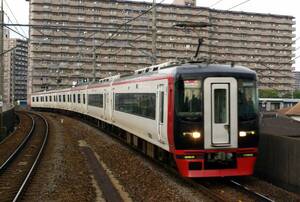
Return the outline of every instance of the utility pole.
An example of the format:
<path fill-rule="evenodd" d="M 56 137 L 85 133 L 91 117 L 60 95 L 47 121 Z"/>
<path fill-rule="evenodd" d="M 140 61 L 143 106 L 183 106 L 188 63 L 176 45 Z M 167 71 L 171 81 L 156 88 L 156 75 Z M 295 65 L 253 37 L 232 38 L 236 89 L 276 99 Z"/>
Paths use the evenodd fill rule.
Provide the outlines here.
<path fill-rule="evenodd" d="M 3 33 L 4 15 L 3 4 L 3 0 L 1 0 L 0 20 L 1 25 L 0 28 L 0 54 L 1 52 L 0 59 L 0 140 L 4 131 L 3 130 L 3 106 L 4 90 L 3 86 L 4 82 L 4 69 L 3 54 L 3 43 L 4 45 Z"/>
<path fill-rule="evenodd" d="M 93 38 L 93 82 L 97 81 L 96 80 L 96 54 L 95 39 L 95 35 Z"/>
<path fill-rule="evenodd" d="M 152 65 L 155 65 L 157 60 L 156 55 L 156 46 L 157 34 L 156 19 L 157 19 L 156 12 L 156 0 L 153 0 L 153 3 L 152 8 L 153 6 L 152 13 Z"/>

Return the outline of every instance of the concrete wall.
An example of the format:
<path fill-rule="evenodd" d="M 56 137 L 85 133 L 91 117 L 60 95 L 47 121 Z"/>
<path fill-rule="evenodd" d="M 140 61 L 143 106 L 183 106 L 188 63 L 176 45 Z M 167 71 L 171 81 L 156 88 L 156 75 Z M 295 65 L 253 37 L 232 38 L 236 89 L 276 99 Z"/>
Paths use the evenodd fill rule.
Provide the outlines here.
<path fill-rule="evenodd" d="M 14 130 L 14 127 L 16 123 L 17 118 L 15 114 L 15 109 L 13 108 L 10 109 L 3 112 L 3 125 L 2 132 L 0 128 L 0 141 L 4 139 L 8 134 Z"/>
<path fill-rule="evenodd" d="M 259 149 L 259 154 L 256 166 L 256 173 L 257 175 L 266 179 L 277 185 L 289 190 L 300 193 L 300 130 L 299 132 L 299 137 L 295 136 L 293 137 L 273 135 L 265 134 L 261 134 L 260 138 Z"/>

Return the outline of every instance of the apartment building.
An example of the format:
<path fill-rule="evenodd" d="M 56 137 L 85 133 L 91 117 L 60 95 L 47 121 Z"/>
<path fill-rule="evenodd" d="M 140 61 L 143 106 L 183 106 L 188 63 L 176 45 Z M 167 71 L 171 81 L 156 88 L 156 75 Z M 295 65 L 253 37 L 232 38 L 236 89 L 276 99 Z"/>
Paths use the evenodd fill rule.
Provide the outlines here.
<path fill-rule="evenodd" d="M 296 90 L 300 90 L 300 71 L 294 71 L 293 74 L 295 79 L 294 88 Z"/>
<path fill-rule="evenodd" d="M 83 0 L 30 0 L 30 24 L 34 26 L 30 28 L 29 76 L 28 84 L 30 92 L 60 88 L 69 87 L 76 82 L 85 80 L 92 80 L 94 76 L 98 79 L 110 75 L 128 73 L 152 64 L 154 54 L 157 63 L 165 62 L 177 58 L 188 58 L 195 54 L 199 37 L 203 38 L 204 42 L 200 49 L 200 56 L 208 58 L 217 63 L 229 63 L 233 62 L 237 65 L 244 65 L 257 71 L 259 78 L 259 88 L 275 88 L 281 91 L 291 90 L 293 82 L 292 68 L 294 51 L 293 42 L 295 27 L 295 22 L 293 16 L 226 11 L 194 6 L 195 0 L 180 1 L 176 0 L 176 4 L 157 4 L 156 9 L 156 23 L 153 27 L 153 17 L 151 9 L 152 3 L 117 0 L 109 1 Z M 201 28 L 180 27 L 177 25 L 185 23 L 208 23 L 213 26 Z M 144 12 L 148 12 L 137 19 L 134 18 Z M 153 30 L 156 34 L 156 38 L 153 37 Z"/>
<path fill-rule="evenodd" d="M 27 99 L 27 82 L 28 60 L 28 42 L 20 39 L 15 39 L 9 38 L 9 34 L 5 34 L 4 45 L 4 51 L 8 51 L 4 55 L 4 103 L 10 104 L 14 104 L 14 101 Z M 5 33 L 7 33 L 7 29 L 6 31 Z"/>

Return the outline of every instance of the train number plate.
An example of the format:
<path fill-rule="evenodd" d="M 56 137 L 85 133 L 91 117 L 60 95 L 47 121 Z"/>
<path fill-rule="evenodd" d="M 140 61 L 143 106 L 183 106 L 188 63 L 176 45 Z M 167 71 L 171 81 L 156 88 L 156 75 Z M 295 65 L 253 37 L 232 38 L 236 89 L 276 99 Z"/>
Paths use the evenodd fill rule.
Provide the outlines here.
<path fill-rule="evenodd" d="M 205 156 L 205 168 L 208 169 L 218 169 L 235 168 L 236 166 L 236 153 L 219 152 L 216 152 L 212 153 L 207 153 Z"/>

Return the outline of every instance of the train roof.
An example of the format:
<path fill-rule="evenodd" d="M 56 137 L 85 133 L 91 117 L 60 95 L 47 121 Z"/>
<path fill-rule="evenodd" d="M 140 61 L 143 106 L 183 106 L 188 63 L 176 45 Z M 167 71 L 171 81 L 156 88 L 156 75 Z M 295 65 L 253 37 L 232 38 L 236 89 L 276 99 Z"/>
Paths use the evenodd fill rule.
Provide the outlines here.
<path fill-rule="evenodd" d="M 256 72 L 248 68 L 243 66 L 231 65 L 211 64 L 205 64 L 201 63 L 195 64 L 188 64 L 188 63 L 177 67 L 175 71 L 178 74 L 193 74 L 198 73 L 204 75 L 202 76 L 209 75 L 222 76 L 222 75 L 226 76 L 230 74 L 234 76 L 234 75 L 239 76 L 245 76 L 250 77 L 255 79 L 256 77 Z"/>
<path fill-rule="evenodd" d="M 193 71 L 193 72 L 197 71 L 198 72 L 220 72 L 237 73 L 256 74 L 255 71 L 243 66 L 230 65 L 216 64 L 209 64 L 197 63 L 193 64 L 187 63 L 176 67 L 176 69 L 178 73 L 183 72 L 181 73 L 188 72 Z"/>
<path fill-rule="evenodd" d="M 256 75 L 255 71 L 243 66 L 231 65 L 218 64 L 196 63 L 180 63 L 172 61 L 170 62 L 164 63 L 136 70 L 134 74 L 128 75 L 116 75 L 99 80 L 99 82 L 76 86 L 71 88 L 62 89 L 39 92 L 35 92 L 34 94 L 42 94 L 56 92 L 63 92 L 73 90 L 81 90 L 96 86 L 103 85 L 108 85 L 113 82 L 118 82 L 126 80 L 134 80 L 139 77 L 141 78 L 159 74 L 166 75 L 173 75 L 171 76 L 180 75 L 184 75 L 182 74 L 189 75 L 198 74 L 202 76 L 226 76 L 230 75 L 238 77 L 256 79 Z"/>

